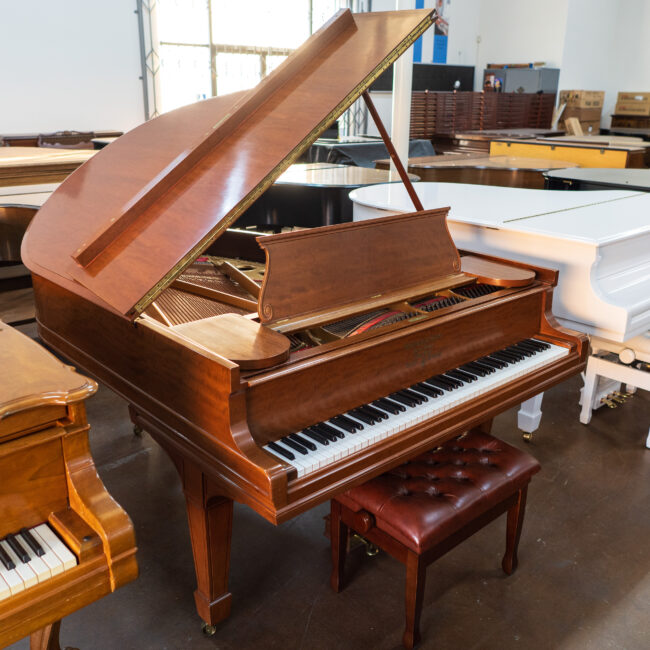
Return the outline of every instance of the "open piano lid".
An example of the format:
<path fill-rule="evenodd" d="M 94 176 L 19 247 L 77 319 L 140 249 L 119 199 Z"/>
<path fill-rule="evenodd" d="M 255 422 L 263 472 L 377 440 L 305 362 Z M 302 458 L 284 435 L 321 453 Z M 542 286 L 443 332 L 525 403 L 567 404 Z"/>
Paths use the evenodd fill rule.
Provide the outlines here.
<path fill-rule="evenodd" d="M 343 9 L 253 90 L 214 98 L 172 111 L 137 127 L 104 149 L 70 176 L 37 213 L 23 241 L 22 258 L 31 271 L 131 319 L 136 316 L 252 203 L 397 57 L 405 51 L 435 20 L 435 11 L 423 10 L 353 14 Z"/>

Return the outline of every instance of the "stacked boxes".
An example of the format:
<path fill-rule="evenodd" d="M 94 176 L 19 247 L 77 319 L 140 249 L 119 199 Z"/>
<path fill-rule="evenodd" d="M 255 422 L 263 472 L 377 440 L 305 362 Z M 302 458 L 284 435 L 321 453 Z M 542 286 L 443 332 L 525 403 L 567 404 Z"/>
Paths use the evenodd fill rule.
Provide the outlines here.
<path fill-rule="evenodd" d="M 615 115 L 622 115 L 645 116 L 650 116 L 650 93 L 638 92 L 619 92 L 615 109 Z"/>
<path fill-rule="evenodd" d="M 572 90 L 562 90 L 559 96 L 559 104 L 567 103 L 560 119 L 560 128 L 566 128 L 563 121 L 571 117 L 575 117 L 580 121 L 583 133 L 599 133 L 601 116 L 604 101 L 605 91 Z"/>

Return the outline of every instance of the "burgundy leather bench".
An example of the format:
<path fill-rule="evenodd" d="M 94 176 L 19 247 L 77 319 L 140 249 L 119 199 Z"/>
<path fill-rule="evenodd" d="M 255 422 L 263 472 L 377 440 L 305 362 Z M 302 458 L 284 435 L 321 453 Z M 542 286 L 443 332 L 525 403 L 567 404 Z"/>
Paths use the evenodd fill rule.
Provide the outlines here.
<path fill-rule="evenodd" d="M 501 566 L 508 576 L 517 568 L 517 548 L 523 523 L 528 482 L 541 467 L 533 457 L 476 428 L 392 470 L 338 496 L 331 501 L 332 587 L 337 593 L 342 586 L 349 528 L 360 534 L 406 566 L 406 626 L 403 638 L 404 647 L 411 648 L 419 641 L 419 624 L 427 566 L 507 510 L 506 550 Z"/>

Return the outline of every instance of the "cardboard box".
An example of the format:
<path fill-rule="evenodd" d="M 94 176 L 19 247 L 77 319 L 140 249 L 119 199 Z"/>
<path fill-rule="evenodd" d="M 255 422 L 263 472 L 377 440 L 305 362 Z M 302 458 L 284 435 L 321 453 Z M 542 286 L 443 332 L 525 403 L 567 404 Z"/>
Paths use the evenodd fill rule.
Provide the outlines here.
<path fill-rule="evenodd" d="M 596 120 L 586 121 L 580 120 L 580 124 L 584 135 L 594 134 L 599 134 L 600 130 L 600 119 Z M 563 120 L 562 120 L 559 125 L 561 129 L 568 130 Z"/>
<path fill-rule="evenodd" d="M 600 108 L 576 108 L 567 106 L 564 110 L 561 117 L 564 120 L 570 117 L 575 117 L 582 121 L 600 121 L 602 109 Z"/>
<path fill-rule="evenodd" d="M 638 92 L 619 92 L 615 109 L 615 113 L 619 115 L 636 115 L 643 116 L 650 115 L 650 93 Z"/>
<path fill-rule="evenodd" d="M 602 108 L 604 102 L 605 92 L 601 91 L 575 90 L 561 90 L 559 96 L 559 104 L 566 103 L 568 108 Z"/>

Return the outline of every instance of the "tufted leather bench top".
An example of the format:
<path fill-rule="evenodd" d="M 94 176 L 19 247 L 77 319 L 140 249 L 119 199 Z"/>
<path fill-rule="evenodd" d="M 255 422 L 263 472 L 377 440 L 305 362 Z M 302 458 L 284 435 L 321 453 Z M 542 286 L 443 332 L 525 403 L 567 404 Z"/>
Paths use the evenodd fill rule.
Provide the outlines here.
<path fill-rule="evenodd" d="M 339 502 L 354 512 L 366 511 L 374 517 L 376 526 L 415 552 L 422 553 L 461 528 L 515 492 L 540 469 L 539 463 L 531 456 L 488 434 L 473 431 L 450 440 L 402 465 L 336 497 Z"/>

